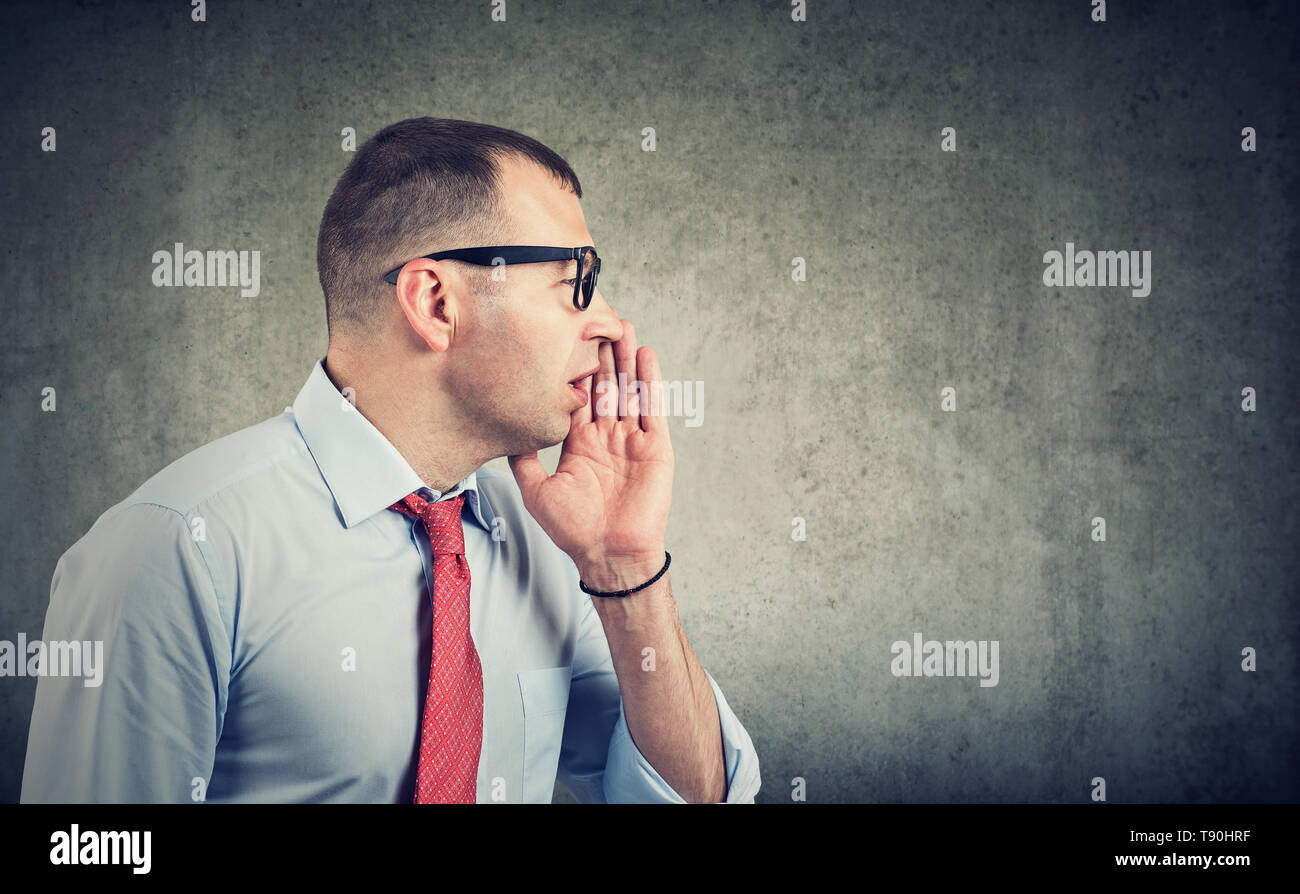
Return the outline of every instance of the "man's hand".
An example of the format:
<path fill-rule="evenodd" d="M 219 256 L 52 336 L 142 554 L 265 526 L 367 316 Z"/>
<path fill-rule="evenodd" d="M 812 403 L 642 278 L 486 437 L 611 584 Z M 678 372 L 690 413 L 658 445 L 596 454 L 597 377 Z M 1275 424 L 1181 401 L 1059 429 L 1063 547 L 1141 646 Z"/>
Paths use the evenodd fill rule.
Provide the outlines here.
<path fill-rule="evenodd" d="M 510 456 L 508 461 L 521 490 L 525 507 L 556 544 L 574 560 L 584 583 L 594 589 L 611 590 L 639 586 L 659 571 L 665 560 L 665 535 L 670 506 L 674 459 L 661 399 L 655 413 L 650 412 L 648 382 L 660 389 L 660 368 L 652 348 L 637 348 L 633 325 L 624 319 L 622 336 L 616 343 L 602 342 L 598 351 L 600 367 L 587 383 L 589 402 L 574 411 L 555 474 L 548 477 L 535 453 Z M 625 381 L 621 390 L 618 376 L 621 372 Z"/>
<path fill-rule="evenodd" d="M 637 587 L 656 575 L 665 561 L 664 540 L 671 499 L 673 456 L 665 420 L 658 360 L 651 347 L 637 349 L 633 325 L 625 320 L 620 340 L 599 345 L 599 369 L 592 378 L 588 404 L 574 411 L 555 474 L 548 478 L 535 453 L 508 458 L 527 509 L 551 539 L 573 559 L 582 581 L 593 589 L 609 591 Z M 591 599 L 606 634 L 632 745 L 683 801 L 716 803 L 724 800 L 728 790 L 719 709 L 713 690 L 681 627 L 671 590 L 669 573 L 653 585 L 625 598 Z M 659 656 L 652 673 L 642 664 L 647 646 Z M 659 395 L 658 407 L 649 406 L 652 393 Z M 651 383 L 654 393 L 637 383 Z"/>

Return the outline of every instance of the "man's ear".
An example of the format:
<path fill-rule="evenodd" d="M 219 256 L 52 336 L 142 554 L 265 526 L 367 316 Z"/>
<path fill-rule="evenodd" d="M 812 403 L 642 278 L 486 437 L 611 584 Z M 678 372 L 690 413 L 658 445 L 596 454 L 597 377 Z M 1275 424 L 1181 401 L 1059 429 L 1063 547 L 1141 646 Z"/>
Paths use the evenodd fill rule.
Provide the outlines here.
<path fill-rule="evenodd" d="M 462 306 L 457 299 L 457 291 L 462 285 L 454 278 L 448 278 L 449 270 L 435 261 L 426 259 L 418 266 L 412 263 L 400 274 L 396 288 L 397 301 L 413 333 L 433 350 L 442 352 L 448 348 L 454 332 L 456 317 Z"/>

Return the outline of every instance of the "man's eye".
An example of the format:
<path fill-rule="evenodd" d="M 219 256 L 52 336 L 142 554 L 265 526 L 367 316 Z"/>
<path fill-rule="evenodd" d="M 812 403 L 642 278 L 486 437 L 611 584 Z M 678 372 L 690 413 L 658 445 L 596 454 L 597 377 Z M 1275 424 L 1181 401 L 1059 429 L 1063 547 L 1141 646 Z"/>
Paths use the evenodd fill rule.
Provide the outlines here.
<path fill-rule="evenodd" d="M 570 279 L 563 280 L 562 283 L 569 286 L 573 286 L 576 282 L 576 278 L 568 278 Z"/>

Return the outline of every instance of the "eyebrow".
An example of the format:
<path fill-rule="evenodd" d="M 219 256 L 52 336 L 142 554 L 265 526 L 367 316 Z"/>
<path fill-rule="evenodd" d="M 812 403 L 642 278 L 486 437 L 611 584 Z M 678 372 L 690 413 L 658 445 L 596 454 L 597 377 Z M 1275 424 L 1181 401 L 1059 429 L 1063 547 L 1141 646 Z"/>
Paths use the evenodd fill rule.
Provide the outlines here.
<path fill-rule="evenodd" d="M 575 265 L 572 259 L 546 262 L 537 266 L 551 270 L 551 275 L 557 278 L 569 278 L 569 274 L 574 272 Z M 595 262 L 589 262 L 583 273 L 589 272 Z"/>
<path fill-rule="evenodd" d="M 571 259 L 566 260 L 561 260 L 548 263 L 556 277 L 570 278 L 570 274 L 574 273 L 577 264 Z M 591 269 L 589 264 L 587 270 Z"/>

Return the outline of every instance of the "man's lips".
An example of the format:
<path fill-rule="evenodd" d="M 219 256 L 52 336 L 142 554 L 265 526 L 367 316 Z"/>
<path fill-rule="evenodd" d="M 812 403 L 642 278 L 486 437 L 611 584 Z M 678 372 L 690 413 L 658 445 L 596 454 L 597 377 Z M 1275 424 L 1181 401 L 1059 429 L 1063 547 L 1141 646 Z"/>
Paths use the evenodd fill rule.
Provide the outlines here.
<path fill-rule="evenodd" d="M 572 379 L 568 380 L 569 384 L 576 385 L 577 383 L 598 371 L 599 365 L 596 366 Z"/>
<path fill-rule="evenodd" d="M 571 394 L 578 400 L 580 406 L 586 406 L 589 400 L 589 394 L 587 390 L 576 384 L 571 383 L 566 386 Z"/>

